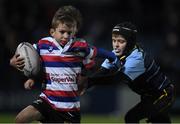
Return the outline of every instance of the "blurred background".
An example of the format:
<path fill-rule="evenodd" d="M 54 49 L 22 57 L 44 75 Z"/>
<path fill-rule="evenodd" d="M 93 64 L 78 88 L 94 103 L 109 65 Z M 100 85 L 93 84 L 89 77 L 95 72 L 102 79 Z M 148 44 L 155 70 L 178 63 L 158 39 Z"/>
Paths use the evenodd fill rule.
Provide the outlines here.
<path fill-rule="evenodd" d="M 40 91 L 40 83 L 31 91 L 26 91 L 23 87 L 23 83 L 26 79 L 25 77 L 13 68 L 9 66 L 9 61 L 16 49 L 17 45 L 21 42 L 25 42 L 36 43 L 41 38 L 49 35 L 49 27 L 54 13 L 60 6 L 67 5 L 72 5 L 79 9 L 83 16 L 83 25 L 77 36 L 85 38 L 90 44 L 110 50 L 111 50 L 111 30 L 116 24 L 125 21 L 130 21 L 138 26 L 138 40 L 144 48 L 153 55 L 161 66 L 161 68 L 170 78 L 175 84 L 177 88 L 176 92 L 177 96 L 176 100 L 171 112 L 173 117 L 180 116 L 180 46 L 179 42 L 180 24 L 180 0 L 99 0 L 0 0 L 0 41 L 1 45 L 0 52 L 0 76 L 1 74 L 0 83 L 0 122 L 5 122 L 3 118 L 5 114 L 11 116 L 12 118 L 23 108 L 36 99 Z M 123 117 L 125 113 L 129 109 L 139 101 L 139 96 L 129 90 L 129 88 L 124 85 L 120 85 L 118 86 L 99 86 L 91 89 L 81 98 L 82 112 L 83 115 L 102 115 L 106 117 L 112 116 L 119 121 L 118 119 Z"/>

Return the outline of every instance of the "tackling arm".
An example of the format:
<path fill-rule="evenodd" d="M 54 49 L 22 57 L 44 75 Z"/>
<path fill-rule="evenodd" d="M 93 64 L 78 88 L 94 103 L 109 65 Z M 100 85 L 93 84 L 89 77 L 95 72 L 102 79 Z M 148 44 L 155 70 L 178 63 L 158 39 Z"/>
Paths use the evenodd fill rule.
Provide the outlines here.
<path fill-rule="evenodd" d="M 76 54 L 74 55 L 85 57 L 87 59 L 92 59 L 96 57 L 101 58 L 106 58 L 114 65 L 118 68 L 119 64 L 118 66 L 118 60 L 116 56 L 113 52 L 105 50 L 106 49 L 98 48 L 94 47 L 96 46 L 90 46 L 85 40 L 84 42 L 80 41 L 74 41 L 71 46 L 66 52 L 66 53 L 70 52 L 71 53 L 78 53 L 80 54 Z"/>
<path fill-rule="evenodd" d="M 127 83 L 132 81 L 129 77 L 122 72 L 121 71 L 111 72 L 108 70 L 104 68 L 101 68 L 98 72 L 88 77 L 88 85 L 87 87 L 89 88 L 94 85 L 104 85 L 115 84 L 119 84 L 117 83 L 122 82 Z"/>

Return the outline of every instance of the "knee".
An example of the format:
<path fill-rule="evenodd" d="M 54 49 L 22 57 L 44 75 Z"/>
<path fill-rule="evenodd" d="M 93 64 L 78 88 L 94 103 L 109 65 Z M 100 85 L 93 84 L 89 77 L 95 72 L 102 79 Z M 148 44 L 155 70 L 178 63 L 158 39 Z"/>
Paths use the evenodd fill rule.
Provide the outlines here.
<path fill-rule="evenodd" d="M 135 116 L 137 115 L 135 115 L 131 112 L 127 112 L 125 116 L 125 123 L 139 123 L 139 119 Z"/>
<path fill-rule="evenodd" d="M 18 123 L 25 123 L 23 117 L 18 115 L 17 115 L 15 119 L 15 123 L 17 124 Z"/>
<path fill-rule="evenodd" d="M 16 124 L 19 123 L 29 123 L 30 121 L 29 117 L 30 118 L 28 115 L 29 114 L 24 113 L 20 113 L 16 116 L 15 121 Z"/>
<path fill-rule="evenodd" d="M 40 112 L 35 109 L 34 107 L 30 106 L 27 107 L 20 112 L 16 117 L 15 119 L 15 123 L 29 123 L 36 120 L 39 120 L 41 116 Z"/>

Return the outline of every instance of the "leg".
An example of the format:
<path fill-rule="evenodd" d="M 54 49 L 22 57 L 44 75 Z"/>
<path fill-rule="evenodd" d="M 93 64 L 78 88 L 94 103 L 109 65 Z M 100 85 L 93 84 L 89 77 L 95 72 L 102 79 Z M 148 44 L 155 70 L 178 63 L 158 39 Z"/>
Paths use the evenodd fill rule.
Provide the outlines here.
<path fill-rule="evenodd" d="M 36 120 L 40 120 L 42 117 L 41 113 L 35 108 L 32 106 L 30 105 L 28 106 L 24 109 L 17 115 L 15 119 L 15 123 L 29 123 Z"/>
<path fill-rule="evenodd" d="M 157 123 L 171 123 L 171 120 L 169 116 L 169 112 L 170 106 L 168 106 L 169 101 L 167 100 L 169 99 L 164 99 L 163 101 L 163 99 L 156 104 L 152 104 L 149 108 L 152 108 L 149 110 L 150 116 L 148 118 L 148 122 Z"/>
<path fill-rule="evenodd" d="M 163 96 L 165 97 L 160 97 L 162 98 L 158 100 L 160 101 L 156 100 L 157 101 L 153 102 L 151 111 L 149 112 L 151 112 L 151 116 L 148 118 L 149 122 L 156 123 L 171 123 L 171 120 L 169 115 L 169 111 L 174 101 L 174 87 L 171 85 L 165 89 L 164 88 L 164 92 L 167 94 Z"/>
<path fill-rule="evenodd" d="M 150 118 L 148 118 L 148 122 L 155 123 L 167 123 L 165 124 L 170 123 L 171 123 L 170 116 L 169 118 L 168 114 L 162 113 L 160 114 L 156 114 L 158 115 L 153 116 Z"/>
<path fill-rule="evenodd" d="M 140 120 L 146 117 L 146 113 L 145 104 L 144 104 L 141 102 L 139 103 L 133 107 L 133 108 L 129 110 L 125 116 L 125 123 L 139 123 Z"/>

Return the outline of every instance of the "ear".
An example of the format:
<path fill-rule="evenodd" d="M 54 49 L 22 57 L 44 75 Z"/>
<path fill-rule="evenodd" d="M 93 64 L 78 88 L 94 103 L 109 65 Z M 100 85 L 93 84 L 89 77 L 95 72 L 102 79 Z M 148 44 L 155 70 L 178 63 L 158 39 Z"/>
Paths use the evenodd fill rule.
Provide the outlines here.
<path fill-rule="evenodd" d="M 50 31 L 50 35 L 53 37 L 55 33 L 55 29 L 51 28 Z"/>

